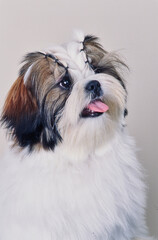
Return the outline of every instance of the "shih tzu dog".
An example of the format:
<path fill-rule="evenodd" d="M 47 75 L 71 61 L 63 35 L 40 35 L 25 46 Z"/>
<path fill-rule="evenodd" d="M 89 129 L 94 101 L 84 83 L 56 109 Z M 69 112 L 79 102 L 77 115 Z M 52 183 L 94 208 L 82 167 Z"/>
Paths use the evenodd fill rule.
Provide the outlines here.
<path fill-rule="evenodd" d="M 126 104 L 127 98 L 126 84 L 121 75 L 121 68 L 126 66 L 115 54 L 105 51 L 96 37 L 78 33 L 73 41 L 67 44 L 56 46 L 45 52 L 34 52 L 26 55 L 18 78 L 10 90 L 3 109 L 1 121 L 8 130 L 13 143 L 12 147 L 0 162 L 0 240 L 118 240 L 149 239 L 145 219 L 145 187 L 141 167 L 135 156 L 135 147 L 133 141 L 126 132 L 124 119 L 127 114 Z"/>

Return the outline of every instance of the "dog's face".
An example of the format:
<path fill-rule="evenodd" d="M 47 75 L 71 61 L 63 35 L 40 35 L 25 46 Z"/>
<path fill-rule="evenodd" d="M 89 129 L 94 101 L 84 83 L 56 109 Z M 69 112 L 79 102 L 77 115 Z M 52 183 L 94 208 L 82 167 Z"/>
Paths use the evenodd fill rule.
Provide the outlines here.
<path fill-rule="evenodd" d="M 126 111 L 125 107 L 126 103 L 126 89 L 125 84 L 119 73 L 119 67 L 124 64 L 113 54 L 106 52 L 93 36 L 80 36 L 78 39 L 60 47 L 55 47 L 46 53 L 39 52 L 31 53 L 25 56 L 24 60 L 24 64 L 21 69 L 19 77 L 11 88 L 5 103 L 2 116 L 2 120 L 10 131 L 11 135 L 16 143 L 23 147 L 29 146 L 32 150 L 35 146 L 39 145 L 47 149 L 53 149 L 58 144 L 62 144 L 66 143 L 71 146 L 78 145 L 87 145 L 91 142 L 92 148 L 111 138 L 116 131 L 121 129 L 122 121 Z"/>

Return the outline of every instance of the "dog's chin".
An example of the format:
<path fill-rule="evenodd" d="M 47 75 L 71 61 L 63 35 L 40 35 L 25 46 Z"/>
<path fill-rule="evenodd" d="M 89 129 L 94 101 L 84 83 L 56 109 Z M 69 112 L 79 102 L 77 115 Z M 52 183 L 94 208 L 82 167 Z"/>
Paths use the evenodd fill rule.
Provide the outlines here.
<path fill-rule="evenodd" d="M 106 104 L 104 100 L 96 99 L 98 100 L 93 100 L 88 103 L 86 103 L 84 107 L 80 109 L 80 113 L 75 115 L 78 116 L 76 121 L 71 121 L 73 116 L 74 115 L 69 115 L 69 121 L 66 117 L 67 110 L 63 116 L 59 119 L 59 127 L 61 135 L 63 139 L 59 147 L 62 147 L 62 151 L 67 157 L 73 161 L 77 158 L 77 161 L 86 157 L 99 149 L 105 148 L 105 146 L 113 137 L 116 130 L 116 122 L 111 119 L 110 114 L 110 110 Z M 73 113 L 76 111 L 70 111 Z M 68 110 L 71 108 L 66 108 Z M 75 155 L 77 151 L 77 156 Z"/>
<path fill-rule="evenodd" d="M 115 122 L 111 121 L 109 114 L 105 113 L 87 113 L 87 110 L 83 110 L 82 113 L 83 115 L 78 122 L 78 124 L 72 125 L 67 126 L 62 129 L 62 132 L 63 140 L 59 146 L 59 150 L 61 146 L 61 148 L 60 152 L 69 159 L 72 163 L 78 161 L 82 161 L 95 152 L 101 151 L 105 149 L 107 147 L 105 147 L 110 141 L 113 137 L 115 133 L 116 129 Z"/>

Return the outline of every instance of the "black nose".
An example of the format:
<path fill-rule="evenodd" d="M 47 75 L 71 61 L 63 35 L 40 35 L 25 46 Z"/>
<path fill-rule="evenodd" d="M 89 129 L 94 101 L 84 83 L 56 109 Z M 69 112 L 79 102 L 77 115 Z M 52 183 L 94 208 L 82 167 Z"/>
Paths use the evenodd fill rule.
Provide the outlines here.
<path fill-rule="evenodd" d="M 91 93 L 93 98 L 100 97 L 102 93 L 101 86 L 99 82 L 100 81 L 94 80 L 91 81 L 87 84 L 85 88 L 87 92 Z"/>

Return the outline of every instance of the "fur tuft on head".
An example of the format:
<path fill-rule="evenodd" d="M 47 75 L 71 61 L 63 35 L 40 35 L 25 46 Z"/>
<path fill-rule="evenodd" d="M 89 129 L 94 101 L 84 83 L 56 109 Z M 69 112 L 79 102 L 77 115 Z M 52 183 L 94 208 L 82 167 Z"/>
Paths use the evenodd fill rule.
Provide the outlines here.
<path fill-rule="evenodd" d="M 85 35 L 83 31 L 78 29 L 75 29 L 73 32 L 73 40 L 79 42 L 79 43 L 84 41 Z"/>

